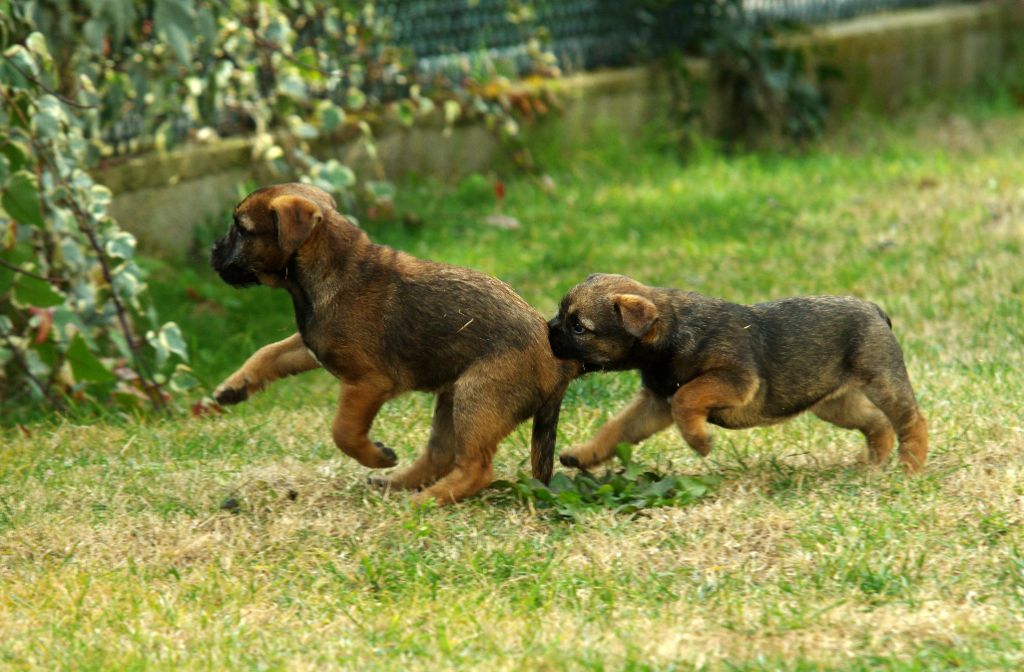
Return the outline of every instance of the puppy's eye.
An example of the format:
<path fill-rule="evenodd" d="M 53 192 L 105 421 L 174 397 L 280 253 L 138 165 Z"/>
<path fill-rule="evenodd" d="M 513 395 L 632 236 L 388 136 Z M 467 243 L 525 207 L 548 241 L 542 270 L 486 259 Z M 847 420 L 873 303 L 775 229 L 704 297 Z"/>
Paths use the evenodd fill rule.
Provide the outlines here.
<path fill-rule="evenodd" d="M 570 316 L 570 327 L 574 334 L 581 335 L 585 333 L 586 329 L 576 315 Z"/>

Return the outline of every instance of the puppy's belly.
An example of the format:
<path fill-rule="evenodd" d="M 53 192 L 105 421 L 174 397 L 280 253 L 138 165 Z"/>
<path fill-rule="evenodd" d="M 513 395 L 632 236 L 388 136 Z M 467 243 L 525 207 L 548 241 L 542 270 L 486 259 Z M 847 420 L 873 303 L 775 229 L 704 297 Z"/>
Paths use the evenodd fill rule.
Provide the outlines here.
<path fill-rule="evenodd" d="M 751 404 L 743 407 L 711 410 L 708 415 L 708 422 L 727 429 L 742 429 L 779 423 L 789 419 L 792 415 L 780 416 L 765 415 L 763 408 L 758 405 Z"/>

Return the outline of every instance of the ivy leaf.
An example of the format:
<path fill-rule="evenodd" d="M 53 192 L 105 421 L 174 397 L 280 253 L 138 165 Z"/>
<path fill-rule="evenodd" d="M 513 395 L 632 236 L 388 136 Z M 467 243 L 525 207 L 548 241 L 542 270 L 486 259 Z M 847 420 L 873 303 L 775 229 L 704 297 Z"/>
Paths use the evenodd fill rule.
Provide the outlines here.
<path fill-rule="evenodd" d="M 325 133 L 330 133 L 342 125 L 346 119 L 344 111 L 340 108 L 327 101 L 319 108 L 320 125 Z"/>
<path fill-rule="evenodd" d="M 352 186 L 355 181 L 355 174 L 351 169 L 334 159 L 330 159 L 317 168 L 320 170 L 313 169 L 314 175 L 324 180 L 333 187 L 333 190 L 342 191 Z"/>
<path fill-rule="evenodd" d="M 31 53 L 35 55 L 40 62 L 47 63 L 53 59 L 49 52 L 44 35 L 39 32 L 33 32 L 26 38 L 25 43 Z"/>
<path fill-rule="evenodd" d="M 367 191 L 371 198 L 377 203 L 392 202 L 394 199 L 397 191 L 395 185 L 388 181 L 367 181 L 365 185 Z"/>
<path fill-rule="evenodd" d="M 71 365 L 72 371 L 76 380 L 97 383 L 103 383 L 112 382 L 115 378 L 114 374 L 92 353 L 81 334 L 75 334 L 67 351 L 67 359 Z"/>
<path fill-rule="evenodd" d="M 146 335 L 147 342 L 154 348 L 157 356 L 157 366 L 162 368 L 167 361 L 171 354 L 176 354 L 184 360 L 188 361 L 187 347 L 185 343 L 179 327 L 175 322 L 168 322 L 160 328 L 159 332 L 148 331 Z"/>
<path fill-rule="evenodd" d="M 60 102 L 53 95 L 44 95 L 38 100 L 36 112 L 33 118 L 33 124 L 39 136 L 45 138 L 53 138 L 60 134 L 64 125 L 68 122 L 67 116 Z"/>
<path fill-rule="evenodd" d="M 34 175 L 24 170 L 19 170 L 8 177 L 5 183 L 3 196 L 0 202 L 9 215 L 16 220 L 42 229 L 44 225 L 39 203 L 38 183 Z"/>
<path fill-rule="evenodd" d="M 40 73 L 36 62 L 32 55 L 26 48 L 21 45 L 15 45 L 3 53 L 5 59 L 15 66 L 20 79 L 24 79 L 25 75 L 38 79 Z M 25 88 L 27 85 L 27 81 L 25 85 L 20 85 L 16 88 Z"/>
<path fill-rule="evenodd" d="M 188 0 L 156 0 L 154 14 L 154 26 L 159 37 L 168 43 L 174 51 L 179 61 L 185 64 L 190 63 L 192 42 L 196 35 L 196 19 L 193 3 Z"/>
<path fill-rule="evenodd" d="M 105 244 L 105 250 L 108 255 L 112 257 L 116 257 L 127 260 L 133 257 L 136 244 L 136 238 L 131 234 L 124 231 L 116 231 Z"/>
<path fill-rule="evenodd" d="M 53 289 L 48 282 L 40 279 L 23 274 L 19 274 L 15 281 L 14 298 L 19 305 L 46 308 L 61 305 L 65 298 Z"/>
<path fill-rule="evenodd" d="M 7 137 L 3 146 L 0 151 L 6 158 L 9 162 L 9 170 L 15 171 L 21 168 L 32 154 L 30 149 L 27 144 L 21 143 L 10 137 Z"/>

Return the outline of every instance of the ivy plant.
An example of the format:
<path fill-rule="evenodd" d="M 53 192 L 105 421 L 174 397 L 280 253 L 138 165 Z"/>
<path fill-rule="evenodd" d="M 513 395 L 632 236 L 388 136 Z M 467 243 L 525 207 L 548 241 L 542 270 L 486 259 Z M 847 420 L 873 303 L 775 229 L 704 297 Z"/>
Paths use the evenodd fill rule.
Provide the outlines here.
<path fill-rule="evenodd" d="M 127 405 L 165 406 L 170 392 L 189 386 L 188 356 L 180 330 L 173 322 L 161 324 L 146 297 L 146 285 L 134 260 L 135 239 L 106 214 L 111 191 L 95 183 L 86 171 L 90 146 L 83 133 L 87 120 L 97 112 L 95 89 L 84 79 L 74 100 L 59 93 L 60 82 L 43 35 L 32 32 L 23 43 L 5 47 L 0 65 L 0 236 L 0 395 L 4 403 L 39 399 L 59 408 L 71 400 L 119 400 Z"/>

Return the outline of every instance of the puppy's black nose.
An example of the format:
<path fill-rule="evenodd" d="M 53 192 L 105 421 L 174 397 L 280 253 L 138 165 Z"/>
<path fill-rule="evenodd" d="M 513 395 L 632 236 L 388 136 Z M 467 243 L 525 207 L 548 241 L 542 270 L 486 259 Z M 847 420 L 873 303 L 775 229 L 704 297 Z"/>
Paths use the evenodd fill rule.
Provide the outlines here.
<path fill-rule="evenodd" d="M 210 258 L 211 265 L 213 269 L 218 271 L 224 266 L 226 254 L 225 238 L 221 238 L 216 240 L 212 248 Z"/>

